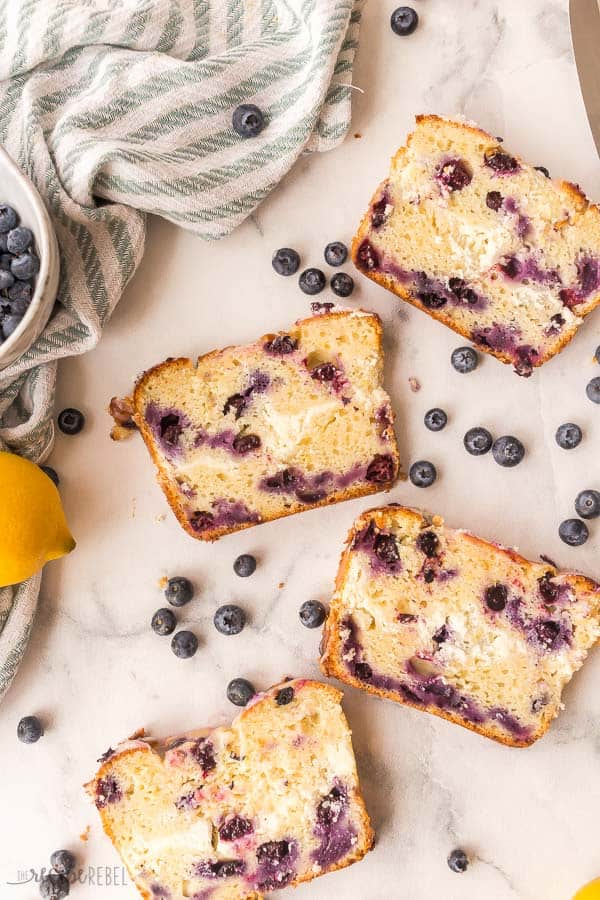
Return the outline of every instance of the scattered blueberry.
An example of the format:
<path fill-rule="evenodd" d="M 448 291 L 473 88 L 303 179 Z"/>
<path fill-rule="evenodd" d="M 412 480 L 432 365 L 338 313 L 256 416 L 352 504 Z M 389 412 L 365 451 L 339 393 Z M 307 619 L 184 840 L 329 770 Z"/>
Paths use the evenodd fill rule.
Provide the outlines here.
<path fill-rule="evenodd" d="M 344 264 L 348 255 L 348 250 L 345 244 L 339 241 L 335 241 L 327 244 L 324 251 L 324 257 L 326 262 L 333 267 L 338 267 Z"/>
<path fill-rule="evenodd" d="M 430 461 L 421 460 L 414 463 L 410 468 L 409 473 L 409 477 L 411 481 L 415 486 L 424 488 L 432 485 L 435 481 L 437 477 L 437 472 L 435 467 Z"/>
<path fill-rule="evenodd" d="M 16 254 L 21 254 L 30 247 L 33 241 L 33 235 L 30 229 L 23 226 L 13 228 L 8 234 L 6 241 L 6 248 L 9 253 Z"/>
<path fill-rule="evenodd" d="M 234 452 L 240 455 L 245 455 L 257 449 L 261 446 L 261 441 L 258 435 L 250 433 L 240 433 L 233 439 L 232 448 Z"/>
<path fill-rule="evenodd" d="M 246 620 L 245 613 L 239 606 L 232 604 L 227 604 L 220 607 L 216 611 L 213 619 L 215 627 L 221 634 L 230 636 L 239 634 L 243 630 Z"/>
<path fill-rule="evenodd" d="M 407 6 L 401 6 L 394 10 L 391 16 L 390 24 L 394 33 L 400 36 L 407 36 L 413 33 L 416 29 L 419 21 L 417 12 L 412 8 Z"/>
<path fill-rule="evenodd" d="M 447 425 L 447 414 L 440 408 L 433 408 L 426 412 L 424 419 L 424 423 L 428 430 L 435 432 L 441 431 Z"/>
<path fill-rule="evenodd" d="M 161 608 L 152 615 L 151 626 L 154 632 L 161 636 L 166 636 L 172 634 L 176 626 L 176 617 L 170 608 Z"/>
<path fill-rule="evenodd" d="M 242 104 L 233 111 L 232 122 L 233 128 L 236 133 L 242 137 L 247 138 L 256 136 L 265 128 L 265 120 L 262 112 L 255 104 Z"/>
<path fill-rule="evenodd" d="M 285 687 L 278 691 L 275 697 L 275 701 L 278 706 L 288 705 L 293 700 L 294 696 L 294 689 L 291 687 Z"/>
<path fill-rule="evenodd" d="M 62 900 L 69 895 L 70 888 L 70 884 L 68 879 L 65 875 L 57 873 L 50 873 L 45 875 L 40 879 L 39 888 L 40 896 L 45 900 Z"/>
<path fill-rule="evenodd" d="M 45 465 L 41 465 L 40 467 L 43 472 L 52 480 L 57 487 L 59 486 L 60 479 L 55 469 L 49 466 Z"/>
<path fill-rule="evenodd" d="M 594 358 L 597 363 L 600 363 L 600 344 L 596 349 L 595 353 Z"/>
<path fill-rule="evenodd" d="M 12 287 L 15 281 L 14 277 L 11 272 L 4 269 L 0 269 L 0 290 L 7 290 Z"/>
<path fill-rule="evenodd" d="M 485 602 L 490 609 L 496 612 L 502 611 L 505 607 L 508 599 L 508 591 L 506 586 L 501 583 L 496 583 L 485 589 Z"/>
<path fill-rule="evenodd" d="M 17 213 L 13 208 L 7 205 L 0 205 L 0 232 L 4 233 L 8 232 L 16 226 L 17 222 Z"/>
<path fill-rule="evenodd" d="M 555 437 L 557 444 L 563 449 L 569 450 L 578 446 L 582 439 L 582 431 L 580 427 L 573 423 L 565 423 L 558 427 Z"/>
<path fill-rule="evenodd" d="M 538 171 L 542 173 L 546 178 L 550 178 L 550 174 L 548 169 L 544 166 L 535 166 L 534 168 Z"/>
<path fill-rule="evenodd" d="M 586 394 L 589 399 L 596 404 L 600 404 L 600 377 L 594 377 L 588 384 L 586 388 Z"/>
<path fill-rule="evenodd" d="M 192 600 L 194 593 L 194 587 L 190 580 L 182 576 L 176 576 L 169 579 L 165 591 L 165 595 L 167 600 L 171 606 L 178 607 L 183 606 Z"/>
<path fill-rule="evenodd" d="M 570 546 L 579 546 L 585 543 L 589 536 L 589 531 L 587 525 L 579 519 L 573 518 L 562 522 L 559 527 L 559 536 L 563 542 Z"/>
<path fill-rule="evenodd" d="M 79 410 L 72 408 L 66 408 L 59 413 L 58 418 L 58 427 L 65 435 L 76 435 L 83 429 L 85 422 L 85 417 Z"/>
<path fill-rule="evenodd" d="M 575 502 L 575 509 L 578 515 L 584 519 L 592 519 L 600 516 L 600 491 L 590 489 L 580 492 L 577 496 Z"/>
<path fill-rule="evenodd" d="M 30 744 L 35 743 L 44 735 L 44 730 L 41 721 L 35 716 L 26 716 L 19 721 L 17 729 L 17 734 L 18 738 L 21 742 Z"/>
<path fill-rule="evenodd" d="M 234 562 L 233 567 L 236 574 L 241 577 L 249 577 L 255 572 L 257 564 L 255 557 L 249 554 L 241 554 Z"/>
<path fill-rule="evenodd" d="M 317 628 L 321 626 L 327 617 L 327 612 L 325 607 L 319 600 L 306 600 L 301 606 L 299 612 L 299 617 L 302 624 L 308 628 Z"/>
<path fill-rule="evenodd" d="M 463 873 L 467 870 L 469 863 L 466 853 L 461 849 L 455 849 L 448 856 L 447 861 L 449 868 L 456 873 Z"/>
<path fill-rule="evenodd" d="M 50 863 L 55 872 L 61 875 L 68 875 L 73 870 L 76 861 L 74 856 L 69 850 L 58 850 L 53 852 L 50 858 Z"/>
<path fill-rule="evenodd" d="M 463 441 L 465 448 L 471 455 L 478 456 L 488 453 L 492 446 L 493 442 L 492 436 L 488 430 L 482 427 L 475 427 L 468 430 L 465 435 Z"/>
<path fill-rule="evenodd" d="M 478 353 L 472 348 L 468 347 L 455 348 L 451 355 L 451 364 L 456 371 L 462 374 L 470 373 L 476 369 L 479 361 Z"/>
<path fill-rule="evenodd" d="M 174 654 L 179 658 L 184 659 L 193 657 L 198 648 L 198 641 L 195 635 L 189 631 L 183 630 L 176 633 L 173 637 L 171 643 L 171 648 Z"/>
<path fill-rule="evenodd" d="M 519 167 L 517 160 L 513 157 L 503 151 L 499 147 L 485 153 L 484 158 L 485 163 L 488 167 L 497 172 L 503 174 L 513 173 L 517 171 Z"/>
<path fill-rule="evenodd" d="M 354 281 L 352 277 L 346 273 L 340 272 L 333 275 L 330 282 L 331 289 L 335 295 L 345 298 L 350 296 L 354 289 Z"/>
<path fill-rule="evenodd" d="M 235 705 L 241 707 L 245 707 L 256 694 L 255 688 L 249 681 L 243 678 L 235 678 L 227 685 L 227 696 L 230 702 Z"/>
<path fill-rule="evenodd" d="M 15 278 L 22 280 L 28 280 L 32 278 L 38 273 L 40 266 L 39 258 L 34 253 L 24 253 L 13 258 L 11 264 L 10 269 Z"/>
<path fill-rule="evenodd" d="M 294 249 L 288 248 L 280 248 L 274 254 L 272 258 L 272 266 L 276 273 L 283 276 L 290 276 L 296 273 L 300 264 L 300 256 Z"/>
<path fill-rule="evenodd" d="M 299 285 L 301 290 L 308 295 L 315 295 L 319 293 L 325 288 L 326 280 L 324 273 L 320 269 L 312 267 L 304 270 L 299 277 Z"/>
<path fill-rule="evenodd" d="M 525 454 L 525 449 L 522 443 L 516 437 L 508 435 L 497 438 L 494 442 L 492 448 L 492 454 L 496 462 L 503 467 L 512 467 L 518 465 L 522 460 Z"/>

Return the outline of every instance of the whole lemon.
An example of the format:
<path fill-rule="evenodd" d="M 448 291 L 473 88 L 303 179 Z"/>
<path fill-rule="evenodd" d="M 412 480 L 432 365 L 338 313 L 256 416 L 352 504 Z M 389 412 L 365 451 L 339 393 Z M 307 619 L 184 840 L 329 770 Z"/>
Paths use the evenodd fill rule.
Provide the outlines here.
<path fill-rule="evenodd" d="M 599 877 L 582 888 L 574 895 L 573 900 L 600 900 L 600 879 Z"/>
<path fill-rule="evenodd" d="M 51 479 L 35 464 L 15 454 L 0 451 L 0 587 L 16 584 L 28 578 L 40 569 L 46 562 L 61 557 L 74 549 L 75 543 L 67 525 L 59 493 Z"/>

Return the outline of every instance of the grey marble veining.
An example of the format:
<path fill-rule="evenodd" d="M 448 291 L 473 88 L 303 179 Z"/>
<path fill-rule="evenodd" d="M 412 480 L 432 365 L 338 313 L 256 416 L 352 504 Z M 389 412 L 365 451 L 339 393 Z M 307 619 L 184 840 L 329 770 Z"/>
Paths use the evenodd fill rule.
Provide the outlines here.
<path fill-rule="evenodd" d="M 263 687 L 288 674 L 317 675 L 318 634 L 302 628 L 296 615 L 303 599 L 330 596 L 341 546 L 355 514 L 374 503 L 368 498 L 274 522 L 207 546 L 189 540 L 169 513 L 140 440 L 111 444 L 105 407 L 111 395 L 126 393 L 137 373 L 167 355 L 195 355 L 282 327 L 310 309 L 294 280 L 277 278 L 270 267 L 271 252 L 279 245 L 297 246 L 306 264 L 320 264 L 327 240 L 349 239 L 371 193 L 418 112 L 462 113 L 500 136 L 527 158 L 581 184 L 590 196 L 600 200 L 600 170 L 585 116 L 570 48 L 566 1 L 415 0 L 422 26 L 409 40 L 395 37 L 387 26 L 394 0 L 372 0 L 366 6 L 358 61 L 353 126 L 344 146 L 325 156 L 304 157 L 283 184 L 229 240 L 207 245 L 163 222 L 152 222 L 145 260 L 96 352 L 61 365 L 59 404 L 83 407 L 89 424 L 78 438 L 59 437 L 53 457 L 78 549 L 69 559 L 49 566 L 28 655 L 0 711 L 3 819 L 0 888 L 1 900 L 32 900 L 38 893 L 33 885 L 8 887 L 21 870 L 45 866 L 52 849 L 75 847 L 82 867 L 120 867 L 82 788 L 102 751 L 142 725 L 157 735 L 228 720 L 235 712 L 224 697 L 227 681 L 241 674 Z M 596 825 L 600 783 L 600 652 L 595 652 L 565 692 L 566 708 L 547 736 L 529 751 L 506 748 L 435 718 L 346 690 L 345 706 L 353 731 L 366 799 L 378 836 L 376 849 L 359 865 L 296 890 L 297 900 L 569 900 L 577 887 L 600 874 Z M 375 308 L 385 322 L 386 378 L 398 416 L 397 429 L 404 465 L 419 457 L 433 459 L 441 477 L 427 492 L 400 483 L 388 497 L 442 513 L 448 522 L 518 547 L 533 558 L 541 553 L 600 578 L 600 524 L 585 547 L 572 551 L 557 539 L 558 521 L 571 515 L 573 498 L 581 488 L 599 487 L 600 410 L 585 399 L 585 383 L 598 372 L 591 357 L 600 340 L 600 313 L 593 315 L 564 353 L 525 381 L 491 358 L 469 377 L 459 376 L 449 366 L 449 354 L 460 338 L 359 276 L 352 304 Z M 158 579 L 169 574 L 188 574 L 198 585 L 197 599 L 181 612 L 181 624 L 196 631 L 201 645 L 193 661 L 179 661 L 149 627 L 151 615 L 163 602 Z M 491 458 L 473 459 L 462 450 L 462 434 L 477 424 L 522 437 L 529 453 L 515 470 L 501 470 Z M 213 610 L 227 601 L 242 603 L 250 624 L 238 638 L 223 638 L 212 627 Z M 17 719 L 32 712 L 44 715 L 48 734 L 34 747 L 17 744 Z M 134 900 L 132 887 L 85 885 L 72 890 L 73 900 Z M 568 454 L 553 443 L 557 425 L 570 419 L 582 424 L 586 440 Z M 422 426 L 423 413 L 434 404 L 446 408 L 451 421 L 443 433 L 431 434 Z M 261 562 L 253 578 L 239 580 L 230 568 L 239 552 L 254 552 Z M 449 872 L 445 857 L 457 844 L 470 851 L 473 865 L 462 877 Z M 423 388 L 412 394 L 408 377 L 418 378 Z M 77 838 L 90 825 L 89 842 Z"/>

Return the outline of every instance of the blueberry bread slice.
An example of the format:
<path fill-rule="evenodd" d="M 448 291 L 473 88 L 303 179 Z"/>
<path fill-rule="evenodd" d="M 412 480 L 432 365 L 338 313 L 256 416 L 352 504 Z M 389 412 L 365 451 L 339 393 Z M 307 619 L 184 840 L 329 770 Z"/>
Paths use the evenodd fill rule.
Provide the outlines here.
<path fill-rule="evenodd" d="M 195 363 L 188 359 L 170 359 L 145 373 L 137 383 L 133 397 L 134 419 L 157 466 L 160 483 L 180 523 L 193 537 L 209 540 L 255 524 L 312 508 L 390 488 L 398 473 L 398 457 L 390 401 L 382 386 L 383 359 L 380 321 L 376 315 L 362 312 L 342 311 L 316 315 L 298 322 L 288 333 L 270 334 L 247 346 L 229 348 L 204 355 Z"/>
<path fill-rule="evenodd" d="M 104 830 L 114 844 L 142 897 L 169 900 L 251 900 L 346 866 L 361 859 L 373 844 L 373 834 L 361 794 L 348 725 L 341 707 L 341 693 L 329 685 L 307 680 L 290 680 L 256 697 L 231 725 L 204 732 L 195 732 L 161 743 L 142 739 L 130 740 L 101 756 L 99 772 L 86 787 L 100 814 Z"/>
<path fill-rule="evenodd" d="M 417 117 L 415 130 L 392 160 L 390 175 L 377 190 L 354 238 L 352 252 L 355 265 L 367 276 L 475 343 L 479 348 L 514 366 L 519 375 L 528 375 L 568 344 L 583 320 L 600 302 L 600 208 L 590 203 L 577 185 L 548 178 L 545 169 L 529 165 L 503 147 L 501 140 L 470 124 L 429 115 Z"/>
<path fill-rule="evenodd" d="M 512 550 L 480 539 L 465 531 L 446 528 L 441 517 L 430 518 L 418 511 L 394 505 L 365 512 L 353 525 L 339 569 L 333 601 L 325 629 L 321 667 L 325 673 L 364 690 L 438 715 L 511 746 L 528 746 L 542 735 L 561 708 L 561 692 L 600 636 L 600 585 L 580 575 L 557 571 L 552 565 L 528 561 Z"/>

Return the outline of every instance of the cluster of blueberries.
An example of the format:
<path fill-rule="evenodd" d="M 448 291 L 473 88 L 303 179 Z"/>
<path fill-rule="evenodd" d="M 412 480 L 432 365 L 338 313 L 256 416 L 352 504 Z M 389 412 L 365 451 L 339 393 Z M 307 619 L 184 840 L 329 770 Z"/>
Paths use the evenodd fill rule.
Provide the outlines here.
<path fill-rule="evenodd" d="M 505 435 L 494 439 L 491 433 L 483 427 L 473 427 L 466 432 L 463 439 L 465 449 L 473 456 L 485 455 L 491 450 L 495 461 L 504 468 L 518 465 L 525 456 L 525 448 L 519 439 L 511 435 Z M 592 519 L 600 516 L 600 491 L 588 489 L 579 493 L 575 501 L 575 510 L 579 518 L 566 519 L 559 525 L 559 537 L 570 546 L 579 546 L 586 542 L 589 536 L 589 528 L 582 519 Z M 469 347 L 459 347 L 451 353 L 451 363 L 457 372 L 465 375 L 477 369 L 479 358 L 477 352 Z M 555 434 L 556 442 L 561 449 L 569 450 L 578 447 L 583 437 L 582 429 L 576 423 L 568 422 L 559 426 Z M 430 461 L 420 460 L 412 465 L 408 475 L 415 486 L 428 487 L 436 481 L 437 473 L 435 467 Z M 424 423 L 428 430 L 435 432 L 443 430 L 448 423 L 448 416 L 443 409 L 436 407 L 425 412 Z M 600 377 L 595 377 L 587 386 L 587 395 L 594 402 L 600 403 Z M 595 352 L 595 360 L 600 364 L 600 345 Z"/>
<path fill-rule="evenodd" d="M 234 604 L 225 604 L 218 608 L 213 617 L 213 623 L 217 631 L 226 636 L 238 635 L 246 625 L 246 614 L 242 608 Z M 165 595 L 170 607 L 180 608 L 190 602 L 195 594 L 192 582 L 184 576 L 174 576 L 168 580 L 165 590 Z M 180 630 L 174 634 L 171 643 L 171 649 L 178 658 L 187 659 L 195 655 L 198 648 L 198 639 L 192 631 Z M 299 611 L 300 622 L 307 628 L 319 628 L 325 620 L 327 613 L 323 604 L 316 600 L 308 600 L 303 603 Z M 155 633 L 161 636 L 169 636 L 175 631 L 177 620 L 172 608 L 162 607 L 152 615 L 151 626 Z M 245 706 L 257 691 L 246 679 L 238 678 L 228 684 L 227 695 L 230 701 L 238 706 Z M 233 566 L 234 572 L 240 577 L 249 577 L 255 572 L 257 564 L 256 558 L 249 554 L 242 554 L 235 559 Z"/>
<path fill-rule="evenodd" d="M 70 892 L 70 886 L 69 875 L 73 871 L 76 861 L 74 856 L 69 850 L 57 850 L 50 856 L 51 871 L 43 875 L 39 884 L 39 891 L 43 900 L 62 900 L 68 896 Z"/>
<path fill-rule="evenodd" d="M 300 257 L 297 251 L 291 248 L 284 247 L 277 250 L 272 257 L 272 265 L 277 274 L 287 277 L 294 275 L 300 267 Z M 323 291 L 326 286 L 327 281 L 325 273 L 320 269 L 315 267 L 311 267 L 302 271 L 299 277 L 299 287 L 305 294 L 313 296 Z M 324 250 L 324 258 L 327 264 L 336 268 L 344 264 L 348 256 L 348 250 L 345 244 L 339 241 L 335 241 L 327 244 Z M 337 272 L 330 278 L 330 288 L 337 297 L 348 298 L 354 290 L 354 279 L 345 272 Z"/>
<path fill-rule="evenodd" d="M 8 205 L 0 205 L 0 344 L 10 337 L 20 324 L 30 305 L 34 290 L 35 276 L 39 273 L 40 263 L 39 258 L 34 251 L 34 240 L 32 230 L 19 224 L 19 217 L 14 208 Z"/>

